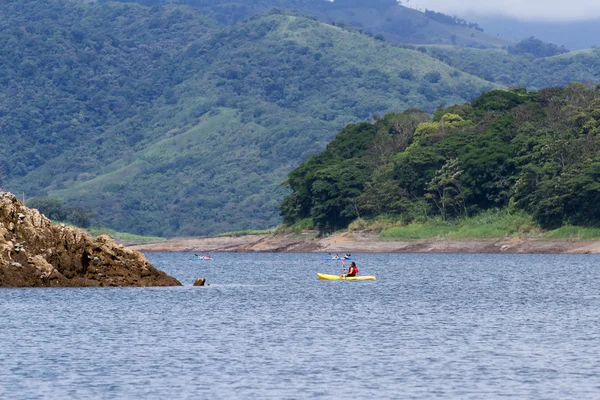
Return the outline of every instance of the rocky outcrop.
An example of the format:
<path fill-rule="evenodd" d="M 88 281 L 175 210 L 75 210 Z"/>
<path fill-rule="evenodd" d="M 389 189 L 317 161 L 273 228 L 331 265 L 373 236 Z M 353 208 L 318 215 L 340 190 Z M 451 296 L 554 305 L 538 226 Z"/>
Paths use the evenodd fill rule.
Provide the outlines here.
<path fill-rule="evenodd" d="M 193 285 L 194 286 L 205 286 L 206 281 L 205 278 L 200 278 L 200 277 L 196 279 Z"/>
<path fill-rule="evenodd" d="M 148 262 L 143 254 L 118 245 L 109 237 L 105 235 L 93 238 L 83 230 L 61 224 L 54 224 L 35 209 L 28 209 L 11 194 L 0 190 L 0 287 L 70 287 L 93 286 L 169 286 L 182 285 L 176 279 L 157 269 Z"/>

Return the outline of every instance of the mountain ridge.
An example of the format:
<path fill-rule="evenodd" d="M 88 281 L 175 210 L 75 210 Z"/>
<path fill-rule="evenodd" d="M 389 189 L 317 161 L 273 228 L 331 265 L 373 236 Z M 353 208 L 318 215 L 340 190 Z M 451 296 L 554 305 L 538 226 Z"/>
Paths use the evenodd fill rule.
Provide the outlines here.
<path fill-rule="evenodd" d="M 232 217 L 221 210 L 216 215 L 224 213 L 220 220 L 211 220 L 215 215 L 202 214 L 202 218 L 188 218 L 191 224 L 181 227 L 179 231 L 168 231 L 167 235 L 179 234 L 198 234 L 204 232 L 197 227 L 203 223 L 215 226 L 213 233 L 224 230 L 236 230 L 252 226 L 266 228 L 277 224 L 276 199 L 284 194 L 279 184 L 293 165 L 319 149 L 329 137 L 328 131 L 355 119 L 356 113 L 362 113 L 362 118 L 367 118 L 372 112 L 385 111 L 379 107 L 405 108 L 415 103 L 415 99 L 403 104 L 399 98 L 388 98 L 387 86 L 394 85 L 391 81 L 383 82 L 377 81 L 383 76 L 379 71 L 373 84 L 381 88 L 352 86 L 357 89 L 344 88 L 348 85 L 305 87 L 303 97 L 289 100 L 276 92 L 254 93 L 255 89 L 269 87 L 270 82 L 281 79 L 278 74 L 265 76 L 262 84 L 248 86 L 249 93 L 240 88 L 228 90 L 229 86 L 246 78 L 229 79 L 223 78 L 223 64 L 219 64 L 219 71 L 215 70 L 201 57 L 184 68 L 191 70 L 203 70 L 200 81 L 192 77 L 173 88 L 183 104 L 196 102 L 196 87 L 206 89 L 212 81 L 229 93 L 241 90 L 239 100 L 235 96 L 221 105 L 217 100 L 208 112 L 199 116 L 199 124 L 193 123 L 187 128 L 172 126 L 162 130 L 179 129 L 178 133 L 171 138 L 163 138 L 148 146 L 143 146 L 132 154 L 134 161 L 122 169 L 112 172 L 113 179 L 123 182 L 98 196 L 97 191 L 107 176 L 101 175 L 88 181 L 70 183 L 68 188 L 49 190 L 50 195 L 69 198 L 78 197 L 75 192 L 79 191 L 85 203 L 96 209 L 122 204 L 121 195 L 123 190 L 134 188 L 144 194 L 136 197 L 144 200 L 133 203 L 138 207 L 138 211 L 130 210 L 125 213 L 114 213 L 107 224 L 123 230 L 118 221 L 127 220 L 132 221 L 141 232 L 153 232 L 164 235 L 165 231 L 157 232 L 143 222 L 150 211 L 170 215 L 166 202 L 160 198 L 161 194 L 148 180 L 153 170 L 163 163 L 172 166 L 159 169 L 167 176 L 175 171 L 182 172 L 195 164 L 198 169 L 188 171 L 184 180 L 175 176 L 167 178 L 184 189 L 184 193 L 193 194 L 193 199 L 176 196 L 179 207 L 191 210 L 218 202 L 215 195 L 205 193 L 210 190 L 225 194 L 237 204 L 236 208 L 251 215 L 271 215 L 265 221 L 243 218 L 246 225 L 220 224 Z M 331 56 L 323 53 L 318 46 L 303 51 L 314 25 L 326 30 L 318 39 L 330 43 L 332 35 L 353 36 L 353 45 L 339 50 L 344 53 L 362 44 L 365 48 L 361 50 L 360 59 L 351 61 L 356 65 L 349 67 L 361 72 L 360 64 L 369 64 L 368 59 L 378 55 L 373 44 L 389 51 L 410 56 L 405 57 L 414 69 L 428 63 L 436 66 L 424 71 L 415 73 L 415 79 L 421 79 L 428 70 L 441 71 L 441 80 L 452 79 L 449 75 L 452 69 L 422 53 L 407 49 L 396 48 L 363 35 L 301 17 L 275 13 L 263 17 L 257 16 L 258 28 L 251 20 L 249 29 L 260 29 L 266 23 L 264 40 L 273 40 L 272 45 L 260 47 L 274 49 L 281 40 L 295 41 L 294 49 L 300 47 L 302 52 L 321 54 L 319 62 L 324 65 L 347 65 L 351 60 L 347 57 L 326 61 Z M 220 53 L 227 59 L 237 60 L 229 65 L 238 66 L 242 62 L 237 58 L 236 47 L 242 53 L 246 53 L 247 27 L 243 24 L 232 29 L 240 42 L 232 41 L 215 52 L 209 52 L 211 58 L 218 59 Z M 260 97 L 268 111 L 258 123 L 243 121 L 248 111 L 241 109 L 248 102 L 242 96 Z M 187 144 L 180 144 L 179 158 L 186 161 L 173 160 L 166 152 L 155 152 L 152 148 L 160 143 L 185 141 L 187 137 Z M 372 99 L 374 93 L 380 93 L 380 100 L 372 100 L 374 111 L 359 111 L 369 105 L 348 100 L 361 93 L 369 93 Z M 466 85 L 462 91 L 477 94 L 477 87 L 489 85 L 484 81 L 464 74 L 462 79 Z M 230 173 L 241 168 L 246 171 L 248 182 L 244 183 L 243 175 L 233 175 L 220 185 L 208 177 Z M 302 122 L 304 132 L 299 136 L 300 131 L 291 132 L 287 120 L 295 124 L 299 112 L 311 117 Z M 240 145 L 239 138 L 247 160 L 254 160 L 246 164 L 237 152 L 223 154 L 224 144 L 229 142 L 231 147 Z M 306 78 L 298 77 L 285 84 L 281 93 L 286 93 L 311 81 Z M 382 62 L 384 74 L 394 70 L 397 75 L 407 65 Z M 357 110 L 340 115 L 339 104 L 331 102 L 336 98 Z M 414 94 L 423 107 L 430 103 L 423 95 L 415 92 L 420 87 L 412 83 Z M 324 91 L 332 94 L 325 105 L 319 99 Z M 266 192 L 262 189 L 253 194 L 252 189 L 239 190 L 250 185 L 258 188 L 270 188 Z M 401 90 L 408 90 L 402 79 L 393 78 Z M 281 48 L 281 57 L 286 58 L 290 48 L 288 44 Z M 259 63 L 268 56 L 256 55 L 249 61 Z M 211 133 L 201 127 L 207 124 L 216 124 Z M 268 204 L 266 211 L 257 209 L 257 203 Z M 449 97 L 447 102 L 464 101 L 461 97 Z M 298 145 L 290 146 L 287 142 L 294 137 Z M 241 101 L 238 106 L 227 105 L 228 101 Z M 279 132 L 275 138 L 268 133 L 274 129 Z M 260 144 L 269 140 L 272 144 L 266 148 Z M 202 137 L 189 132 L 200 129 Z M 448 90 L 445 83 L 439 83 L 441 90 Z M 169 224 L 175 228 L 179 223 L 174 220 Z M 184 151 L 184 146 L 192 146 L 192 150 Z M 163 116 L 158 114 L 157 120 L 150 125 L 157 123 Z M 275 176 L 265 181 L 266 174 Z M 307 24 L 303 29 L 294 26 Z M 277 57 L 270 65 L 278 64 Z M 125 171 L 131 172 L 129 180 Z M 170 185 L 168 191 L 172 192 L 174 187 Z M 313 132 L 308 136 L 307 127 Z M 270 159 L 271 163 L 265 163 L 264 159 Z M 241 137 L 236 131 L 245 133 Z M 220 153 L 216 157 L 211 151 Z M 438 105 L 431 105 L 431 111 Z M 310 60 L 315 58 L 307 53 Z M 203 146 L 200 140 L 207 141 Z M 322 79 L 327 80 L 328 73 Z M 352 85 L 361 85 L 360 81 Z M 125 226 L 130 231 L 132 226 Z M 174 103 L 173 108 L 180 107 Z M 345 77 L 342 81 L 349 82 Z M 134 217 L 126 215 L 133 213 Z"/>
<path fill-rule="evenodd" d="M 424 13 L 402 5 L 393 0 L 380 0 L 367 3 L 348 0 L 338 0 L 334 2 L 323 0 L 264 0 L 240 2 L 225 0 L 181 0 L 177 1 L 167 0 L 136 0 L 142 4 L 152 6 L 171 4 L 184 4 L 199 9 L 204 14 L 225 25 L 229 25 L 248 18 L 272 8 L 292 9 L 317 18 L 323 22 L 354 26 L 381 35 L 393 43 L 404 43 L 421 44 L 442 43 L 481 47 L 500 47 L 510 45 L 511 41 L 487 34 L 475 24 L 459 24 L 454 18 L 438 13 Z M 116 0 L 126 2 L 130 0 Z"/>
<path fill-rule="evenodd" d="M 280 185 L 287 173 L 303 160 L 322 150 L 340 127 L 390 112 L 419 106 L 431 114 L 442 104 L 463 103 L 487 90 L 514 84 L 516 78 L 485 80 L 485 67 L 471 70 L 481 78 L 447 64 L 427 46 L 396 46 L 362 29 L 338 23 L 328 24 L 291 10 L 272 9 L 231 26 L 220 25 L 186 6 L 146 7 L 134 4 L 87 5 L 74 1 L 44 1 L 28 0 L 0 3 L 4 18 L 0 41 L 12 51 L 0 54 L 4 69 L 0 80 L 10 89 L 0 93 L 0 184 L 28 196 L 59 196 L 71 206 L 84 207 L 97 214 L 95 223 L 124 231 L 165 236 L 186 236 L 254 228 L 268 228 L 278 224 L 277 204 L 286 192 Z M 589 65 L 576 57 L 563 80 L 594 68 L 595 55 L 592 51 Z M 472 57 L 480 57 L 475 49 L 456 48 L 474 52 Z M 531 74 L 539 64 L 528 63 Z M 32 7 L 37 20 L 28 20 Z M 10 97 L 16 89 L 23 97 Z M 43 41 L 52 39 L 52 48 Z"/>

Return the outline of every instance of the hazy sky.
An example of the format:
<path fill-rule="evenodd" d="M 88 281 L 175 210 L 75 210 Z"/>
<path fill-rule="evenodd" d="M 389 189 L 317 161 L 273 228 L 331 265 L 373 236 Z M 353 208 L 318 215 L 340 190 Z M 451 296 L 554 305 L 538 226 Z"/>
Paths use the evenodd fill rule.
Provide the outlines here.
<path fill-rule="evenodd" d="M 475 14 L 483 15 L 498 14 L 529 20 L 562 21 L 582 20 L 600 18 L 600 0 L 476 0 L 403 0 L 402 4 L 413 8 L 434 10 L 452 15 L 463 16 Z"/>

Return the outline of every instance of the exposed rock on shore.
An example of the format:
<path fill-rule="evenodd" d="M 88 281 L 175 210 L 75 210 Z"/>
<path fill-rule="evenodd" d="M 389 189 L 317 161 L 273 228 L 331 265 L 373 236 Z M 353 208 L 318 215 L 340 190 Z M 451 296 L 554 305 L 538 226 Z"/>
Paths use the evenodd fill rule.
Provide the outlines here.
<path fill-rule="evenodd" d="M 600 240 L 557 240 L 504 238 L 471 240 L 428 239 L 408 241 L 381 240 L 376 233 L 364 232 L 346 232 L 322 238 L 316 238 L 308 232 L 304 234 L 270 235 L 257 235 L 222 237 L 190 238 L 173 239 L 167 241 L 130 246 L 131 249 L 147 252 L 153 251 L 224 252 L 294 252 L 347 253 L 499 253 L 516 254 L 520 253 L 541 254 L 600 254 Z"/>
<path fill-rule="evenodd" d="M 205 278 L 197 278 L 193 285 L 194 286 L 205 286 L 206 281 Z"/>
<path fill-rule="evenodd" d="M 93 286 L 169 286 L 182 285 L 179 281 L 152 266 L 141 253 L 128 249 L 121 245 L 116 245 L 110 237 L 103 235 L 92 239 L 87 232 L 74 227 L 53 224 L 36 210 L 27 208 L 10 193 L 0 190 L 0 287 L 70 287 Z"/>

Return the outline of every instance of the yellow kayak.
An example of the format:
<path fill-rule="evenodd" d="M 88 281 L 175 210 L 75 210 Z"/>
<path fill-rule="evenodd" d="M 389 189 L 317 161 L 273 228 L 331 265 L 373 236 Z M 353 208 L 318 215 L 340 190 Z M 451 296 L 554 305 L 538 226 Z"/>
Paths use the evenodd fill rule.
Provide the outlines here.
<path fill-rule="evenodd" d="M 345 277 L 341 277 L 338 275 L 334 275 L 319 273 L 317 273 L 319 281 L 320 280 L 375 280 L 375 276 L 361 276 Z"/>

